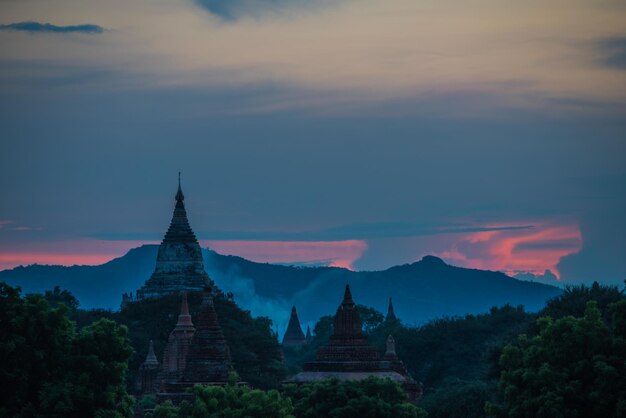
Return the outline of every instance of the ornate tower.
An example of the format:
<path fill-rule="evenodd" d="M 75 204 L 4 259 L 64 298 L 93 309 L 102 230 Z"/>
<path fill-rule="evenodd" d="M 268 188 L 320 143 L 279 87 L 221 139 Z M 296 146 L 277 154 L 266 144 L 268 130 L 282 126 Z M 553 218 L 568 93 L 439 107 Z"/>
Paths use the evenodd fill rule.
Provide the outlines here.
<path fill-rule="evenodd" d="M 136 293 L 136 299 L 152 298 L 183 291 L 201 291 L 208 285 L 214 285 L 204 269 L 201 248 L 189 224 L 184 204 L 184 195 L 181 187 L 179 174 L 178 190 L 175 196 L 176 203 L 172 219 L 168 230 L 159 248 L 154 272 L 144 285 Z"/>
<path fill-rule="evenodd" d="M 176 326 L 171 332 L 164 352 L 162 370 L 160 378 L 167 382 L 177 382 L 182 378 L 186 363 L 186 358 L 195 329 L 188 309 L 187 294 L 183 293 L 182 297 L 181 310 Z"/>
<path fill-rule="evenodd" d="M 283 347 L 295 347 L 304 345 L 307 342 L 301 328 L 297 313 L 295 305 L 294 307 L 293 305 L 288 326 L 283 339 Z"/>

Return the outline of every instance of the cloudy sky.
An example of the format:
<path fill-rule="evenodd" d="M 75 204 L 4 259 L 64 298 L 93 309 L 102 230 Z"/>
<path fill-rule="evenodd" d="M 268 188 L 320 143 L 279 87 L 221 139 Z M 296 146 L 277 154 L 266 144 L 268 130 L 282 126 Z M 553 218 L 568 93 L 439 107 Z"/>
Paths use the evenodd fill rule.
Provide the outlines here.
<path fill-rule="evenodd" d="M 178 170 L 182 171 L 189 218 L 203 244 L 222 252 L 270 262 L 337 265 L 360 270 L 382 269 L 433 253 L 456 265 L 504 271 L 549 282 L 576 283 L 598 280 L 619 285 L 626 277 L 626 3 L 620 0 L 553 0 L 547 1 L 473 0 L 0 0 L 0 270 L 22 264 L 99 264 L 143 243 L 157 243 L 167 228 L 173 207 Z"/>

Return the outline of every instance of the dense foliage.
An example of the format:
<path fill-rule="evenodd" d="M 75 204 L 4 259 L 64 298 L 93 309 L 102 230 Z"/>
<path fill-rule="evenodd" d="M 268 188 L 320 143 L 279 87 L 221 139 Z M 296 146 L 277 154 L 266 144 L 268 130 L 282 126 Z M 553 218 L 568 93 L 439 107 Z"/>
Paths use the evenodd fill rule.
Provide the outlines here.
<path fill-rule="evenodd" d="M 503 397 L 503 403 L 489 408 L 493 414 L 510 417 L 621 417 L 626 416 L 626 301 L 621 301 L 607 306 L 613 315 L 608 324 L 604 322 L 596 301 L 588 301 L 583 318 L 568 316 L 555 320 L 549 317 L 543 317 L 538 320 L 539 334 L 533 337 L 521 335 L 514 344 L 508 345 L 503 351 L 500 360 L 502 371 L 499 384 Z"/>
<path fill-rule="evenodd" d="M 67 316 L 68 307 L 62 302 L 53 309 L 42 295 L 28 295 L 21 297 L 20 290 L 0 282 L 0 381 L 9 386 L 0 392 L 0 416 L 101 417 L 129 416 L 132 412 L 132 399 L 126 392 L 126 376 L 128 359 L 132 352 L 125 327 L 106 319 L 101 319 L 85 327 L 78 332 Z M 52 292 L 51 297 L 68 295 Z"/>
<path fill-rule="evenodd" d="M 398 383 L 387 379 L 379 379 L 372 377 L 359 381 L 341 381 L 333 379 L 301 385 L 287 385 L 284 390 L 285 395 L 291 398 L 294 404 L 295 415 L 300 418 L 320 418 L 331 417 L 336 418 L 367 417 L 412 418 L 425 417 L 426 413 L 421 409 L 407 402 L 405 393 Z"/>
<path fill-rule="evenodd" d="M 153 412 L 146 416 L 156 418 L 236 418 L 240 417 L 261 418 L 271 417 L 276 418 L 285 418 L 292 417 L 293 407 L 290 399 L 282 396 L 277 390 L 264 391 L 259 389 L 253 389 L 247 386 L 236 384 L 239 376 L 233 375 L 226 386 L 208 386 L 196 385 L 192 391 L 195 396 L 193 401 L 183 401 L 180 406 L 174 406 L 169 400 L 156 407 Z"/>

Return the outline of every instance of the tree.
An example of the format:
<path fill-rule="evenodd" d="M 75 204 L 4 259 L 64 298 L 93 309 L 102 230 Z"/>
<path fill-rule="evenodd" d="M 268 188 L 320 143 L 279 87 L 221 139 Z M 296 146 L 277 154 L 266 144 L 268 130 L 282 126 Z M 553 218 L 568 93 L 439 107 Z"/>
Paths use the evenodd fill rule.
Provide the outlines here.
<path fill-rule="evenodd" d="M 333 379 L 301 385 L 285 385 L 284 393 L 293 400 L 295 416 L 305 418 L 318 418 L 330 417 L 339 418 L 362 417 L 376 417 L 421 418 L 427 415 L 425 411 L 407 402 L 405 393 L 398 383 L 388 379 L 381 379 L 371 377 L 360 381 L 341 381 L 337 379 Z"/>
<path fill-rule="evenodd" d="M 626 320 L 626 300 L 609 306 L 613 316 L 608 325 L 603 321 L 596 301 L 588 301 L 583 318 L 569 316 L 556 320 L 545 316 L 538 320 L 539 335 L 530 338 L 522 334 L 515 343 L 506 346 L 500 358 L 501 374 L 499 385 L 503 400 L 502 404 L 489 404 L 487 410 L 492 415 L 515 417 L 626 417 Z"/>
<path fill-rule="evenodd" d="M 42 295 L 27 295 L 22 298 L 19 290 L 0 282 L 0 356 L 3 360 L 0 366 L 0 380 L 11 385 L 11 390 L 0 391 L 0 416 L 103 417 L 129 416 L 132 412 L 132 398 L 126 393 L 125 380 L 128 359 L 132 351 L 127 336 L 128 329 L 104 318 L 77 333 L 73 323 L 67 317 L 67 306 L 63 303 L 52 309 Z"/>
<path fill-rule="evenodd" d="M 238 378 L 234 373 L 230 378 L 228 384 L 224 386 L 217 386 L 195 385 L 192 391 L 194 398 L 193 402 L 183 401 L 179 407 L 175 407 L 169 402 L 158 405 L 150 416 L 154 418 L 173 418 L 177 417 L 206 418 L 229 418 L 239 417 L 262 418 L 268 417 L 283 418 L 292 418 L 293 407 L 290 399 L 284 397 L 276 390 L 265 391 L 258 389 L 253 389 L 248 386 L 237 384 Z"/>

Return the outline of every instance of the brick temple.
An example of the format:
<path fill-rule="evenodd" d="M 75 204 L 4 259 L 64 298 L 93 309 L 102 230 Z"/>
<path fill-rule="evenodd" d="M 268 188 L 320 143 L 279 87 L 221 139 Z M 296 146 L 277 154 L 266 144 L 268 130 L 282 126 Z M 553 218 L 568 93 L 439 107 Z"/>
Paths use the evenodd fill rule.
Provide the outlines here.
<path fill-rule="evenodd" d="M 155 298 L 173 293 L 201 291 L 208 285 L 215 289 L 215 285 L 206 272 L 204 266 L 201 248 L 189 223 L 184 203 L 184 196 L 181 186 L 179 173 L 178 188 L 175 198 L 176 203 L 170 225 L 159 247 L 155 269 L 151 276 L 141 288 L 137 290 L 135 296 L 123 294 L 122 305 L 147 298 Z"/>
<path fill-rule="evenodd" d="M 347 284 L 343 300 L 337 310 L 334 320 L 334 333 L 330 338 L 328 346 L 323 346 L 318 349 L 315 360 L 304 364 L 303 371 L 287 381 L 293 383 L 304 383 L 333 378 L 344 380 L 362 380 L 372 376 L 380 378 L 388 378 L 399 383 L 406 393 L 409 401 L 416 402 L 422 394 L 421 385 L 411 378 L 406 368 L 395 353 L 395 341 L 391 335 L 387 340 L 387 350 L 382 358 L 376 347 L 370 346 L 366 335 L 362 332 L 362 325 L 357 308 L 353 300 L 349 285 Z"/>
<path fill-rule="evenodd" d="M 151 342 L 146 362 L 141 366 L 136 387 L 141 395 L 156 393 L 160 400 L 171 400 L 176 403 L 184 399 L 191 399 L 192 395 L 187 390 L 196 384 L 211 385 L 225 385 L 233 368 L 228 345 L 222 332 L 214 306 L 213 293 L 210 287 L 206 287 L 203 293 L 202 303 L 194 325 L 188 310 L 186 294 L 183 294 L 180 314 L 176 325 L 170 334 L 163 355 L 163 362 L 159 364 Z"/>

